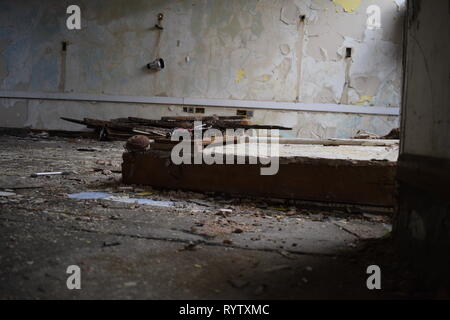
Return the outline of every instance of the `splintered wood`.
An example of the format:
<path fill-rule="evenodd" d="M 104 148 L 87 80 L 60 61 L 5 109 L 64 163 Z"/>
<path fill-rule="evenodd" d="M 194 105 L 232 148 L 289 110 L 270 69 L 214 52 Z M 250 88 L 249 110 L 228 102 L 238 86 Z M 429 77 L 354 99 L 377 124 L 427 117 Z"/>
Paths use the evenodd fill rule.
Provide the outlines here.
<path fill-rule="evenodd" d="M 263 125 L 251 124 L 246 116 L 176 116 L 172 117 L 164 117 L 159 120 L 148 119 L 133 117 L 113 119 L 108 121 L 95 119 L 85 118 L 81 120 L 62 117 L 60 119 L 78 124 L 84 125 L 88 128 L 95 130 L 101 140 L 115 139 L 118 140 L 125 140 L 137 134 L 145 135 L 150 139 L 170 138 L 174 130 L 179 129 L 194 130 L 196 121 L 201 121 L 205 129 L 212 128 L 224 131 L 227 129 L 264 129 L 291 130 L 292 128 L 270 125 Z"/>

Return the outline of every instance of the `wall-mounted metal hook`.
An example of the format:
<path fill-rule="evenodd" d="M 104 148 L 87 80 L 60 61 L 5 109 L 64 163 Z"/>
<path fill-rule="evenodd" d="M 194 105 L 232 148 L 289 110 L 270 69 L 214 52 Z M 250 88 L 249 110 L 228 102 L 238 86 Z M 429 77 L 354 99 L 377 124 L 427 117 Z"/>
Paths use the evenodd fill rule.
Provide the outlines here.
<path fill-rule="evenodd" d="M 159 58 L 147 64 L 147 68 L 150 70 L 157 71 L 159 71 L 165 68 L 165 63 L 163 59 L 161 58 Z"/>
<path fill-rule="evenodd" d="M 157 16 L 158 20 L 158 22 L 159 23 L 155 24 L 155 28 L 160 29 L 158 30 L 162 30 L 164 29 L 162 25 L 162 21 L 164 17 L 165 16 L 161 13 L 160 12 Z"/>

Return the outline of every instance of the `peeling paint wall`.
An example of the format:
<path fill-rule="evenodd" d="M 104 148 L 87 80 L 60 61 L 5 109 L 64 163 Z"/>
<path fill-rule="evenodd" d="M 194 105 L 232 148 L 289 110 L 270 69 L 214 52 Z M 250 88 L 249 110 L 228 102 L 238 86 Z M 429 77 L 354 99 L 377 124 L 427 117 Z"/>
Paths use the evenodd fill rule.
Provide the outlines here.
<path fill-rule="evenodd" d="M 67 6 L 73 3 L 66 1 L 0 0 L 0 91 L 62 92 L 141 96 L 156 96 L 315 103 L 367 105 L 400 107 L 403 0 L 383 0 L 337 1 L 327 0 L 183 0 L 127 0 L 78 0 L 82 13 L 82 30 L 70 31 L 65 27 Z M 383 134 L 399 124 L 397 117 L 273 111 L 257 111 L 255 121 L 277 121 L 294 123 L 298 135 L 311 136 L 322 135 L 344 137 L 361 129 Z M 1 100 L 0 107 L 5 116 L 0 121 L 1 126 L 21 123 L 35 127 L 64 129 L 66 125 L 51 117 L 38 122 L 34 105 L 38 103 L 42 108 L 53 105 L 52 110 L 62 110 L 73 103 L 60 101 L 26 101 L 15 111 L 13 102 Z M 373 4 L 380 6 L 382 15 L 382 29 L 368 30 L 366 8 Z M 181 108 L 148 105 L 144 108 L 146 117 L 178 113 Z M 146 64 L 159 56 L 165 59 L 166 67 L 163 71 L 152 73 L 145 69 Z M 91 103 L 79 103 L 75 117 L 92 116 Z M 164 13 L 163 32 L 153 29 L 158 12 Z M 118 113 L 95 110 L 101 118 L 115 117 Z M 212 113 L 226 113 L 233 109 L 214 108 Z M 346 47 L 352 48 L 352 58 L 345 58 Z M 61 44 L 67 42 L 67 51 L 62 53 Z M 131 111 L 135 107 L 120 106 Z M 96 107 L 107 105 L 98 103 Z"/>
<path fill-rule="evenodd" d="M 331 103 L 340 103 L 388 106 L 399 106 L 401 99 L 402 69 L 401 55 L 402 29 L 404 5 L 398 6 L 396 1 L 363 1 L 359 0 L 339 1 L 317 0 L 311 2 L 310 20 L 306 28 L 305 50 L 302 76 L 301 95 L 302 100 L 306 102 Z M 381 8 L 381 28 L 373 30 L 366 28 L 367 16 L 366 11 L 369 6 L 375 4 Z M 352 59 L 346 59 L 346 48 L 352 48 Z"/>

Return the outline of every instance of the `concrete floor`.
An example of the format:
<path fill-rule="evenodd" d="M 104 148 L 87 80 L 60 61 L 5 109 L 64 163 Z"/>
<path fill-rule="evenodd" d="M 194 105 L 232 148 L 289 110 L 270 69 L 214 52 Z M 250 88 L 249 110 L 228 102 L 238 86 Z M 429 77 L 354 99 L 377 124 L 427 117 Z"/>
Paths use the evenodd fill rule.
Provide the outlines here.
<path fill-rule="evenodd" d="M 389 217 L 373 214 L 350 214 L 330 209 L 317 209 L 264 200 L 230 199 L 222 196 L 170 191 L 159 191 L 144 187 L 121 185 L 120 168 L 123 142 L 102 142 L 74 139 L 0 136 L 0 299 L 93 299 L 255 299 L 404 298 L 416 294 L 408 281 L 404 266 L 396 262 L 390 246 L 380 239 L 390 234 Z M 375 292 L 366 289 L 366 267 L 377 263 L 383 270 L 383 289 Z M 68 290 L 66 286 L 66 268 L 70 265 L 81 266 L 82 290 Z M 109 192 L 114 198 L 96 200 L 71 199 L 68 195 L 86 191 Z M 170 207 L 111 201 L 130 197 L 172 202 Z M 32 172 L 71 171 L 71 175 L 31 178 Z"/>

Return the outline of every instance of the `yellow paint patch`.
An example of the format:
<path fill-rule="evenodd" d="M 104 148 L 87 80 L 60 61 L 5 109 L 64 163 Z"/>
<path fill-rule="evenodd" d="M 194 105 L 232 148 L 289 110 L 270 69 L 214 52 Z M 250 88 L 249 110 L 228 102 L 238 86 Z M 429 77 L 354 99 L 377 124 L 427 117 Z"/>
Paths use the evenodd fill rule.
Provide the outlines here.
<path fill-rule="evenodd" d="M 246 71 L 243 69 L 239 69 L 236 74 L 235 82 L 236 81 L 238 83 L 242 81 L 245 77 Z"/>
<path fill-rule="evenodd" d="M 271 76 L 269 75 L 263 75 L 263 78 L 262 78 L 264 82 L 266 82 L 270 80 L 271 78 Z"/>
<path fill-rule="evenodd" d="M 358 105 L 366 105 L 364 104 L 368 103 L 372 102 L 373 98 L 372 96 L 361 96 L 360 100 L 355 103 Z"/>
<path fill-rule="evenodd" d="M 334 3 L 341 6 L 344 10 L 346 12 L 354 12 L 354 10 L 358 8 L 361 4 L 361 0 L 333 0 Z"/>

